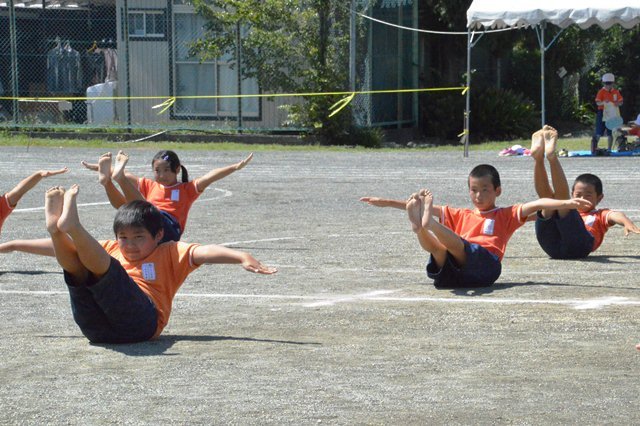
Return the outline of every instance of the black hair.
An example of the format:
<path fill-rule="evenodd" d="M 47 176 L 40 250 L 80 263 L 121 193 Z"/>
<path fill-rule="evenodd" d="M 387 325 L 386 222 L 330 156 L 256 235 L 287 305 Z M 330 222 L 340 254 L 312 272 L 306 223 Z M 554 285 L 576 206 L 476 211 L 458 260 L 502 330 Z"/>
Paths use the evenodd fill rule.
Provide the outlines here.
<path fill-rule="evenodd" d="M 179 167 L 181 170 L 182 182 L 187 182 L 189 181 L 187 169 L 182 165 L 176 153 L 170 150 L 162 150 L 155 154 L 152 160 L 152 168 L 156 160 L 163 160 L 168 162 L 173 173 L 178 173 Z"/>
<path fill-rule="evenodd" d="M 584 184 L 593 185 L 598 196 L 602 195 L 603 191 L 603 185 L 601 180 L 598 176 L 589 173 L 585 173 L 578 176 L 575 180 L 572 187 L 572 193 L 574 189 L 576 184 L 576 183 L 580 182 Z"/>
<path fill-rule="evenodd" d="M 115 236 L 120 231 L 126 228 L 133 227 L 146 229 L 155 238 L 163 228 L 163 217 L 161 212 L 152 204 L 144 200 L 134 200 L 123 205 L 119 208 L 114 219 L 113 228 Z"/>
<path fill-rule="evenodd" d="M 490 177 L 493 185 L 496 189 L 501 186 L 500 176 L 496 168 L 490 165 L 486 164 L 482 164 L 473 168 L 469 174 L 469 178 L 473 177 L 476 178 Z"/>

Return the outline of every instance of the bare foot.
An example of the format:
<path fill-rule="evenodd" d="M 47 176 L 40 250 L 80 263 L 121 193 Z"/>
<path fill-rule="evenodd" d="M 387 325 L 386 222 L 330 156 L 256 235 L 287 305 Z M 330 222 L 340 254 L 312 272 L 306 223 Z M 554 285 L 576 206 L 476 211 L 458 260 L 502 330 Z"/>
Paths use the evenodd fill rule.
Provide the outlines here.
<path fill-rule="evenodd" d="M 532 134 L 532 140 L 530 152 L 532 157 L 537 161 L 539 160 L 543 160 L 544 156 L 544 147 L 545 142 L 543 132 L 543 130 L 541 129 Z"/>
<path fill-rule="evenodd" d="M 640 351 L 640 343 L 636 345 L 636 349 Z"/>
<path fill-rule="evenodd" d="M 412 228 L 414 232 L 418 233 L 422 227 L 422 220 L 424 205 L 423 207 L 423 202 L 418 193 L 414 193 L 408 198 L 406 205 L 406 209 Z"/>
<path fill-rule="evenodd" d="M 432 218 L 432 213 L 433 197 L 432 193 L 428 190 L 422 190 L 420 194 L 424 206 L 424 210 L 422 218 L 422 228 L 429 229 Z"/>
<path fill-rule="evenodd" d="M 45 196 L 45 207 L 46 229 L 51 235 L 60 231 L 57 224 L 61 214 L 62 214 L 65 190 L 59 186 L 55 186 L 46 191 Z"/>
<path fill-rule="evenodd" d="M 83 160 L 81 163 L 83 166 L 89 170 L 94 171 L 98 171 L 99 167 L 100 166 L 96 163 L 88 163 L 88 162 Z"/>
<path fill-rule="evenodd" d="M 113 171 L 112 175 L 112 179 L 118 182 L 125 177 L 124 170 L 125 170 L 125 166 L 129 160 L 129 156 L 120 149 L 116 157 L 116 164 Z"/>
<path fill-rule="evenodd" d="M 101 155 L 98 161 L 97 169 L 99 176 L 99 183 L 103 186 L 107 184 L 111 181 L 111 171 L 112 155 L 110 151 L 106 153 Z M 85 167 L 89 168 L 86 164 Z"/>
<path fill-rule="evenodd" d="M 544 129 L 545 153 L 547 158 L 554 157 L 556 156 L 556 148 L 558 136 L 557 130 L 550 126 L 545 126 Z"/>
<path fill-rule="evenodd" d="M 57 222 L 58 229 L 63 232 L 68 233 L 81 224 L 80 223 L 78 215 L 76 198 L 79 191 L 79 186 L 75 183 L 71 188 L 64 193 L 64 203 L 62 207 L 62 212 Z"/>

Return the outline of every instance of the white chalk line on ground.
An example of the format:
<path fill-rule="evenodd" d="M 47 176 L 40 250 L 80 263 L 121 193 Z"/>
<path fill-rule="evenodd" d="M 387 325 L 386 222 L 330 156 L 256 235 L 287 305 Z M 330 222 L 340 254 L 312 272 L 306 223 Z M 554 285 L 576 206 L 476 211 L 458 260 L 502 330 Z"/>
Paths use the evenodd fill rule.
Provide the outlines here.
<path fill-rule="evenodd" d="M 587 310 L 600 309 L 611 306 L 640 306 L 640 300 L 636 300 L 618 296 L 610 296 L 588 299 L 537 299 L 503 298 L 474 296 L 446 297 L 414 296 L 389 296 L 399 290 L 376 290 L 365 293 L 349 295 L 292 295 L 268 294 L 178 293 L 175 298 L 228 299 L 242 299 L 249 300 L 253 299 L 272 300 L 307 301 L 302 306 L 312 308 L 328 307 L 337 304 L 350 304 L 368 302 L 427 303 L 461 304 L 531 305 L 554 305 L 567 306 L 579 310 Z M 67 291 L 36 291 L 14 290 L 0 290 L 0 294 L 7 295 L 33 295 L 37 296 L 68 295 Z"/>
<path fill-rule="evenodd" d="M 211 188 L 211 190 L 217 191 L 222 193 L 220 196 L 200 199 L 196 200 L 196 202 L 203 202 L 215 200 L 228 197 L 234 195 L 231 191 L 218 188 Z M 17 209 L 19 208 L 14 209 L 12 213 L 24 213 L 44 210 L 44 206 L 39 207 L 27 208 Z M 86 207 L 95 206 L 110 205 L 110 202 L 106 201 L 105 202 L 83 203 L 78 203 L 78 207 Z"/>

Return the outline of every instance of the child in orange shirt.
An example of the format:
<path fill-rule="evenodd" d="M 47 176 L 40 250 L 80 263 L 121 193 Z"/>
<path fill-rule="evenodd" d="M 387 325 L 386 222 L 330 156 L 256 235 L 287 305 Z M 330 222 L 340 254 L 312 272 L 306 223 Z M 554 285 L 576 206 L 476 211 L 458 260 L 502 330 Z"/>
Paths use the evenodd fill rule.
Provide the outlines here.
<path fill-rule="evenodd" d="M 218 263 L 241 264 L 246 271 L 263 274 L 274 274 L 278 270 L 263 265 L 249 254 L 217 245 L 204 245 L 175 242 L 160 243 L 163 237 L 162 214 L 148 201 L 135 200 L 120 207 L 114 220 L 114 231 L 117 241 L 96 241 L 81 224 L 77 210 L 78 185 L 73 185 L 68 191 L 56 186 L 48 190 L 45 197 L 46 226 L 54 246 L 56 259 L 63 269 L 71 300 L 73 316 L 81 331 L 93 343 L 130 343 L 144 341 L 158 336 L 168 322 L 174 296 L 188 275 L 201 265 Z"/>
<path fill-rule="evenodd" d="M 553 259 L 573 259 L 586 257 L 600 246 L 608 229 L 615 225 L 623 226 L 625 237 L 630 233 L 640 233 L 640 229 L 623 212 L 596 208 L 603 198 L 602 181 L 593 174 L 582 174 L 575 179 L 573 186 L 570 191 L 568 183 L 556 152 L 558 132 L 550 126 L 545 126 L 532 135 L 531 156 L 534 160 L 534 186 L 539 197 L 567 200 L 572 197 L 585 199 L 590 202 L 590 206 L 575 210 L 567 209 L 544 209 L 538 212 L 535 226 L 537 239 L 541 247 Z M 545 167 L 545 155 L 549 165 L 552 185 L 550 185 Z"/>
<path fill-rule="evenodd" d="M 128 155 L 121 151 L 117 154 L 115 168 L 111 168 L 112 158 L 111 153 L 106 153 L 101 156 L 97 164 L 82 162 L 85 167 L 91 170 L 98 171 L 100 184 L 104 186 L 109 200 L 114 207 L 118 208 L 124 203 L 137 199 L 149 201 L 161 211 L 164 217 L 165 231 L 164 241 L 178 241 L 185 229 L 189 210 L 195 201 L 209 185 L 243 168 L 251 161 L 253 154 L 239 162 L 222 168 L 214 169 L 200 177 L 190 182 L 187 170 L 181 163 L 176 153 L 168 150 L 158 151 L 152 160 L 152 167 L 154 174 L 154 179 L 140 178 L 124 172 L 124 167 L 129 159 Z M 115 187 L 113 181 L 119 183 L 122 193 Z M 181 182 L 178 181 L 178 173 L 181 173 Z"/>
<path fill-rule="evenodd" d="M 470 173 L 468 179 L 469 194 L 474 210 L 433 205 L 433 195 L 429 190 L 423 189 L 411 195 L 406 202 L 364 196 L 361 200 L 373 205 L 405 208 L 413 230 L 417 235 L 420 246 L 431 255 L 427 267 L 427 275 L 433 279 L 436 288 L 465 288 L 491 286 L 501 275 L 501 262 L 509 239 L 514 232 L 525 223 L 529 215 L 543 208 L 564 208 L 573 209 L 590 205 L 589 201 L 580 199 L 564 200 L 541 199 L 504 208 L 497 207 L 495 203 L 497 198 L 501 193 L 500 175 L 493 166 L 484 164 L 475 167 Z M 433 220 L 432 216 L 439 216 L 440 222 Z"/>
<path fill-rule="evenodd" d="M 61 169 L 50 171 L 45 170 L 37 171 L 21 181 L 10 191 L 2 195 L 0 202 L 0 231 L 2 226 L 7 217 L 11 214 L 18 203 L 24 195 L 44 178 L 64 173 L 65 173 L 69 170 L 65 167 Z"/>

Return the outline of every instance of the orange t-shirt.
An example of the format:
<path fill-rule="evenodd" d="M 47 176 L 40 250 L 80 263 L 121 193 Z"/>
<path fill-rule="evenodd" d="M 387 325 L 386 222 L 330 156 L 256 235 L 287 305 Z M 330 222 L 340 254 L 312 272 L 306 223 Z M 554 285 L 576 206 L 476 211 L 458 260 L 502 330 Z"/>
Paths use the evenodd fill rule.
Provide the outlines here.
<path fill-rule="evenodd" d="M 595 98 L 596 102 L 620 102 L 624 100 L 621 94 L 618 90 L 614 88 L 609 91 L 602 87 L 598 92 Z M 604 105 L 598 105 L 598 110 L 604 110 Z"/>
<path fill-rule="evenodd" d="M 601 244 L 602 244 L 605 234 L 611 226 L 608 221 L 609 214 L 612 212 L 608 209 L 600 209 L 587 212 L 579 212 L 581 217 L 584 222 L 586 230 L 594 237 L 594 243 L 592 248 L 592 252 L 598 249 Z"/>
<path fill-rule="evenodd" d="M 182 183 L 182 182 L 167 187 L 153 180 L 145 178 L 139 178 L 138 185 L 140 191 L 147 201 L 151 203 L 159 209 L 170 214 L 176 218 L 179 223 L 181 228 L 181 232 L 184 232 L 189 211 L 192 205 L 201 194 L 198 190 L 194 181 Z"/>
<path fill-rule="evenodd" d="M 130 263 L 123 256 L 116 241 L 107 240 L 100 242 L 110 256 L 119 261 L 128 274 L 144 293 L 148 295 L 155 305 L 158 314 L 157 327 L 154 337 L 158 336 L 167 324 L 171 311 L 173 298 L 188 275 L 200 265 L 193 265 L 192 255 L 193 250 L 200 245 L 172 241 L 161 244 L 148 256 L 142 260 Z"/>
<path fill-rule="evenodd" d="M 471 243 L 475 243 L 483 247 L 492 253 L 498 256 L 499 260 L 503 258 L 507 243 L 513 233 L 526 222 L 527 218 L 521 216 L 521 204 L 504 208 L 497 208 L 484 212 L 476 210 L 465 209 L 442 206 L 442 215 L 440 221 L 462 238 Z"/>
<path fill-rule="evenodd" d="M 0 202 L 0 231 L 6 218 L 10 215 L 13 210 L 15 206 L 14 207 L 10 206 L 10 204 L 6 194 L 5 194 L 1 197 Z"/>

